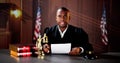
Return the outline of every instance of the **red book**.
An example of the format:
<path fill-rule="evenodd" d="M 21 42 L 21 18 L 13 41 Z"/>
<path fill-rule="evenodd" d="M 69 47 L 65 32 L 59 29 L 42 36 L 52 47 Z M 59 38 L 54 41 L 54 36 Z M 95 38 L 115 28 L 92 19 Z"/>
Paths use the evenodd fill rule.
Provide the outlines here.
<path fill-rule="evenodd" d="M 31 56 L 36 56 L 38 55 L 34 52 L 37 52 L 37 47 L 36 49 L 35 44 L 10 44 L 9 46 L 10 54 L 14 56 L 20 57 L 24 57 L 28 56 L 26 57 Z"/>

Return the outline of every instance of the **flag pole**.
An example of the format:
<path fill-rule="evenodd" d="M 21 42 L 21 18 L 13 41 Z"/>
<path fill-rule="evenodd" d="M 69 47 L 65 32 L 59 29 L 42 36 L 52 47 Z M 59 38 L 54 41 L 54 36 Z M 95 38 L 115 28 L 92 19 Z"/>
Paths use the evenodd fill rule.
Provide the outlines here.
<path fill-rule="evenodd" d="M 22 22 L 23 23 L 21 19 L 21 29 L 20 36 L 21 40 L 20 38 L 20 42 L 21 44 L 23 40 L 22 35 L 23 37 L 22 33 L 23 34 L 22 26 L 23 28 L 22 24 L 23 26 Z M 23 9 L 22 0 L 20 0 L 21 8 L 21 12 Z M 21 16 L 21 18 L 22 18 L 22 17 Z"/>

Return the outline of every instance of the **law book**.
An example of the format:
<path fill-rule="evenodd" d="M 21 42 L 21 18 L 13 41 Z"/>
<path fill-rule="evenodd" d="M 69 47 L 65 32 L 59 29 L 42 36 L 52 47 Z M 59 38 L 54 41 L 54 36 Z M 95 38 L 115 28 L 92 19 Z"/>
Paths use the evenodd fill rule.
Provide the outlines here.
<path fill-rule="evenodd" d="M 9 45 L 10 55 L 16 56 L 19 57 L 34 56 L 37 56 L 36 51 L 37 53 L 37 49 L 35 45 L 36 44 L 11 44 Z"/>

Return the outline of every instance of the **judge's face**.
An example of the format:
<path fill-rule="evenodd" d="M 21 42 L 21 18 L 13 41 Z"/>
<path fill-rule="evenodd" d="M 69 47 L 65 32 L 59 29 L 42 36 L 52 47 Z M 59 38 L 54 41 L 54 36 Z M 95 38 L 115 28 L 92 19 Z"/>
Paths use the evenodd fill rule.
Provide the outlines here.
<path fill-rule="evenodd" d="M 61 10 L 63 9 L 58 9 L 57 13 L 56 14 L 56 19 L 57 23 L 59 26 L 59 27 L 63 28 L 67 27 L 67 25 L 70 19 L 70 13 L 66 11 Z"/>

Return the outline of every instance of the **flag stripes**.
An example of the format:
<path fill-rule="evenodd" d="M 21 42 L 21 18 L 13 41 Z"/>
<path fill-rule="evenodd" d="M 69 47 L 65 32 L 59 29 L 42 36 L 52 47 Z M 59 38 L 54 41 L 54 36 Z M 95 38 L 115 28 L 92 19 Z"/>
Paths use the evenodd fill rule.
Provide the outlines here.
<path fill-rule="evenodd" d="M 37 12 L 36 21 L 35 22 L 35 26 L 34 33 L 33 40 L 37 40 L 37 39 L 41 33 L 41 16 L 40 7 L 38 7 Z"/>
<path fill-rule="evenodd" d="M 105 6 L 103 6 L 103 10 L 102 14 L 100 27 L 102 32 L 102 41 L 106 46 L 108 43 L 107 33 L 106 24 L 107 26 L 106 19 L 106 11 Z"/>

